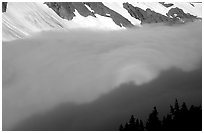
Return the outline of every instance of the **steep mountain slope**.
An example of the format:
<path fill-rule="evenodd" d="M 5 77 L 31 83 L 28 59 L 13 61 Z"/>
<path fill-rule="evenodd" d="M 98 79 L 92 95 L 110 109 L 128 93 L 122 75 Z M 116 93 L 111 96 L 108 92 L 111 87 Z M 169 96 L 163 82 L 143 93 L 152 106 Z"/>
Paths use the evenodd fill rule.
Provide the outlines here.
<path fill-rule="evenodd" d="M 171 4 L 170 2 L 170 6 L 166 6 L 165 7 L 166 3 L 152 2 L 137 2 L 132 1 L 128 2 L 112 2 L 114 3 L 108 2 L 103 2 L 105 3 L 99 2 L 48 2 L 44 3 L 46 4 L 51 8 L 60 16 L 68 20 L 71 20 L 77 15 L 73 12 L 78 11 L 82 16 L 86 17 L 88 16 L 97 17 L 94 15 L 98 14 L 102 16 L 109 17 L 115 22 L 115 24 L 121 27 L 132 27 L 133 25 L 137 25 L 137 26 L 141 23 L 161 23 L 159 22 L 168 23 L 184 23 L 190 21 L 194 21 L 198 16 L 200 17 L 201 8 L 196 3 L 195 5 L 191 3 L 177 3 Z M 181 9 L 184 8 L 184 11 Z"/>
<path fill-rule="evenodd" d="M 85 17 L 89 16 L 96 17 L 97 14 L 101 16 L 110 17 L 115 23 L 116 24 L 121 27 L 129 27 L 133 26 L 130 21 L 118 13 L 105 6 L 102 2 L 47 2 L 46 4 L 51 8 L 60 16 L 63 18 L 70 20 L 71 20 L 76 16 L 75 11 L 76 9 L 80 15 Z"/>
<path fill-rule="evenodd" d="M 25 37 L 41 31 L 52 30 L 64 29 L 65 30 L 75 28 L 84 28 L 104 30 L 121 30 L 126 28 L 135 27 L 141 27 L 141 24 L 148 23 L 165 23 L 170 24 L 191 22 L 198 19 L 202 16 L 201 12 L 202 8 L 202 3 L 178 3 L 150 2 L 152 3 L 144 2 L 137 2 L 131 1 L 129 2 L 91 2 L 55 2 L 35 3 L 29 2 L 25 3 L 11 2 L 8 3 L 4 2 L 2 4 L 2 29 L 3 41 L 10 41 L 19 38 L 23 38 Z"/>
<path fill-rule="evenodd" d="M 47 30 L 55 29 L 59 29 L 67 26 L 63 19 L 58 16 L 58 15 L 54 13 L 54 11 L 48 8 L 46 8 L 46 5 L 39 3 L 20 3 L 16 2 L 18 3 L 9 3 L 7 6 L 7 10 L 2 15 L 2 29 L 3 41 L 7 41 L 12 40 L 18 38 L 22 38 L 36 32 Z"/>

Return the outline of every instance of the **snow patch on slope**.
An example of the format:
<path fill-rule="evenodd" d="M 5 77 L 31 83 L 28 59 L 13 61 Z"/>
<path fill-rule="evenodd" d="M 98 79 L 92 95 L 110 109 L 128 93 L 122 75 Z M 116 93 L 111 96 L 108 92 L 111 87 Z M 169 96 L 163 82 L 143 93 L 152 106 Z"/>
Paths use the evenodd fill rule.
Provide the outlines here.
<path fill-rule="evenodd" d="M 170 7 L 173 8 L 177 7 L 183 10 L 185 14 L 186 13 L 189 13 L 195 16 L 202 17 L 202 3 L 193 3 L 194 7 L 189 3 L 181 2 L 177 3 L 179 2 L 175 2 L 173 6 Z"/>
<path fill-rule="evenodd" d="M 92 29 L 109 30 L 118 30 L 122 29 L 122 28 L 115 24 L 111 18 L 101 16 L 97 14 L 94 15 L 97 17 L 90 16 L 84 17 L 79 14 L 77 10 L 76 9 L 74 13 L 76 16 L 70 21 L 73 23 L 70 23 L 70 28 L 85 28 Z"/>
<path fill-rule="evenodd" d="M 167 15 L 165 14 L 167 13 L 169 9 L 168 9 L 159 3 L 157 2 L 141 2 L 129 1 L 131 2 L 127 2 L 129 3 L 136 7 L 138 7 L 144 10 L 147 10 L 145 9 L 149 8 L 154 11 L 163 15 Z"/>
<path fill-rule="evenodd" d="M 161 4 L 157 2 L 141 2 L 129 1 L 127 2 L 133 5 L 133 6 L 138 7 L 144 10 L 147 10 L 145 9 L 149 8 L 154 11 L 161 14 L 166 16 L 166 12 L 167 14 L 168 12 L 171 8 L 175 8 L 177 7 L 183 10 L 185 14 L 186 13 L 189 13 L 195 16 L 202 17 L 202 3 L 194 3 L 193 2 L 194 8 L 191 4 L 187 2 L 169 2 L 173 4 L 174 4 L 174 5 L 167 8 Z"/>
<path fill-rule="evenodd" d="M 104 5 L 115 11 L 121 15 L 126 18 L 134 25 L 140 26 L 141 21 L 132 17 L 128 12 L 127 10 L 123 8 L 123 2 L 103 2 Z"/>

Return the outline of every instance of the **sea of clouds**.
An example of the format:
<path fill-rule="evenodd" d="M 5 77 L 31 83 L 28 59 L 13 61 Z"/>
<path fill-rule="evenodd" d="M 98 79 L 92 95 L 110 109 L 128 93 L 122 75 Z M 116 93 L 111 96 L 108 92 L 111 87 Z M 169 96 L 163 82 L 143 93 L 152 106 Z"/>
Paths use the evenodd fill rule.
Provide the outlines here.
<path fill-rule="evenodd" d="M 202 30 L 200 21 L 183 25 L 171 26 L 165 26 L 157 25 L 140 28 L 118 31 L 107 31 L 81 30 L 79 29 L 67 31 L 49 32 L 40 33 L 29 38 L 25 39 L 8 42 L 3 42 L 2 51 L 2 83 L 3 89 L 2 93 L 3 103 L 3 129 L 11 129 L 18 121 L 27 117 L 37 112 L 49 109 L 57 105 L 62 102 L 67 102 L 79 104 L 87 103 L 93 101 L 98 98 L 103 94 L 107 93 L 124 83 L 133 81 L 137 85 L 142 85 L 149 82 L 158 77 L 161 72 L 172 68 L 176 68 L 186 72 L 194 70 L 201 66 L 202 54 Z"/>

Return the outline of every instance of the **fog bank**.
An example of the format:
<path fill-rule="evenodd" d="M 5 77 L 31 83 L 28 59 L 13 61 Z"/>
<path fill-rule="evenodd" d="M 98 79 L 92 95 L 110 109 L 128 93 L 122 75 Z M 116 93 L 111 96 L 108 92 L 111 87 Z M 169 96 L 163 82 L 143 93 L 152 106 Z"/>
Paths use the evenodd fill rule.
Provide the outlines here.
<path fill-rule="evenodd" d="M 158 77 L 160 72 L 172 68 L 176 68 L 186 72 L 192 71 L 200 67 L 202 56 L 202 32 L 201 23 L 189 23 L 189 24 L 177 26 L 164 26 L 144 27 L 139 29 L 135 29 L 123 31 L 100 31 L 78 30 L 55 32 L 49 32 L 36 35 L 32 38 L 3 43 L 2 50 L 2 71 L 3 75 L 2 79 L 3 93 L 3 129 L 9 129 L 19 121 L 36 112 L 45 110 L 53 107 L 62 102 L 73 102 L 78 104 L 90 102 L 98 98 L 103 94 L 107 93 L 122 84 L 132 81 L 137 85 L 142 85 L 149 82 Z"/>

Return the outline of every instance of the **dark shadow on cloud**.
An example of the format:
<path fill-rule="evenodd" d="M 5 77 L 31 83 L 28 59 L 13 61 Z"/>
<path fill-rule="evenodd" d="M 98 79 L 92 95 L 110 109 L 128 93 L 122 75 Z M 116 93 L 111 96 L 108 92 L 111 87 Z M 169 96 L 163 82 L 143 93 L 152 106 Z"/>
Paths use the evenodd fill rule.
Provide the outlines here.
<path fill-rule="evenodd" d="M 61 103 L 53 109 L 43 113 L 37 113 L 22 121 L 17 124 L 13 130 L 42 130 L 40 131 L 47 130 L 59 131 L 62 130 L 75 130 L 79 131 L 88 130 L 100 130 L 104 131 L 111 130 L 118 130 L 118 126 L 122 123 L 125 123 L 126 119 L 130 117 L 131 114 L 134 114 L 138 117 L 142 119 L 146 119 L 148 114 L 152 107 L 156 105 L 161 116 L 169 111 L 169 104 L 173 103 L 176 97 L 180 101 L 185 101 L 188 105 L 192 104 L 196 105 L 200 105 L 202 102 L 202 68 L 196 70 L 189 72 L 184 72 L 177 69 L 173 69 L 163 72 L 162 72 L 160 76 L 149 83 L 139 86 L 137 86 L 132 83 L 124 84 L 110 92 L 102 96 L 96 100 L 90 103 L 86 104 Z"/>

